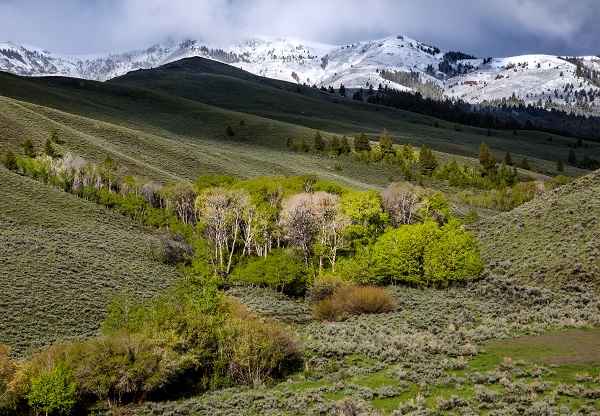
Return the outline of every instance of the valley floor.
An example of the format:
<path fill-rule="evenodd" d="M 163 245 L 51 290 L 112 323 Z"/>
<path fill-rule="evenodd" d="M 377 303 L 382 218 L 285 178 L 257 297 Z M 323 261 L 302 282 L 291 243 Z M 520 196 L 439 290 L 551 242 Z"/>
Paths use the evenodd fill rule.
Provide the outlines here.
<path fill-rule="evenodd" d="M 600 300 L 593 291 L 550 290 L 516 285 L 505 278 L 489 277 L 465 287 L 441 290 L 408 288 L 403 286 L 388 287 L 398 298 L 398 306 L 394 312 L 382 315 L 365 315 L 342 322 L 318 323 L 310 320 L 310 304 L 293 301 L 268 289 L 238 287 L 229 291 L 230 296 L 244 302 L 250 309 L 268 319 L 283 320 L 294 330 L 304 347 L 305 361 L 303 371 L 290 375 L 285 382 L 272 385 L 220 390 L 180 401 L 146 404 L 122 410 L 128 415 L 240 415 L 284 415 L 485 414 L 495 415 L 526 414 L 552 415 L 565 414 L 600 414 L 600 360 L 597 349 L 600 344 Z"/>

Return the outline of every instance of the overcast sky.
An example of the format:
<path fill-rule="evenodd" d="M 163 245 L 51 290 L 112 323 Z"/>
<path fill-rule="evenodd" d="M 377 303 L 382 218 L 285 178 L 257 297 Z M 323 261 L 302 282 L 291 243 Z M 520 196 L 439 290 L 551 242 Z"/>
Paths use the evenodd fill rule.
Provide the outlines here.
<path fill-rule="evenodd" d="M 116 52 L 148 47 L 169 37 L 199 37 L 212 40 L 236 40 L 259 35 L 297 38 L 339 45 L 403 34 L 445 50 L 458 50 L 481 57 L 539 53 L 555 55 L 600 55 L 600 0 L 254 0 L 0 0 L 0 41 L 12 41 L 40 47 L 60 54 L 86 54 Z"/>

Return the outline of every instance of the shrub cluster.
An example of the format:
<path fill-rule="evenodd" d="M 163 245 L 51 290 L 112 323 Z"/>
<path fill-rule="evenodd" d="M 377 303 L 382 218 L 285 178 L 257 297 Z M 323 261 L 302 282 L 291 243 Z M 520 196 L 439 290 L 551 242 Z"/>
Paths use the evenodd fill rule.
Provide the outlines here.
<path fill-rule="evenodd" d="M 417 285 L 446 286 L 452 283 L 468 281 L 479 278 L 483 270 L 483 264 L 480 257 L 478 244 L 474 236 L 461 228 L 458 221 L 452 220 L 441 227 L 433 221 L 415 225 L 405 225 L 396 229 L 390 228 L 369 248 L 361 251 L 352 259 L 341 264 L 339 271 L 344 280 L 360 283 L 380 283 L 387 284 L 399 282 Z"/>
<path fill-rule="evenodd" d="M 208 286 L 198 287 L 189 283 L 183 283 L 169 294 L 147 301 L 138 301 L 129 296 L 119 296 L 109 306 L 109 313 L 101 336 L 68 344 L 57 344 L 46 348 L 22 364 L 10 361 L 7 348 L 0 348 L 0 369 L 0 387 L 8 393 L 0 396 L 0 413 L 4 410 L 10 413 L 26 413 L 28 408 L 42 412 L 67 414 L 78 405 L 84 406 L 98 400 L 111 407 L 144 400 L 184 389 L 208 389 L 236 384 L 260 386 L 268 379 L 280 376 L 299 364 L 299 349 L 295 340 L 279 324 L 263 322 L 233 301 L 224 301 L 217 288 Z"/>

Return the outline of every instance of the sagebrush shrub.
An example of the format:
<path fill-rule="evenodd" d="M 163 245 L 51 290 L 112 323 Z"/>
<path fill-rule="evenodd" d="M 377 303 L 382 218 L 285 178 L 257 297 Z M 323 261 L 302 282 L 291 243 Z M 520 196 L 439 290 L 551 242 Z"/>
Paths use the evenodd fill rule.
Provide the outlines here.
<path fill-rule="evenodd" d="M 312 303 L 316 303 L 321 301 L 327 298 L 332 296 L 338 288 L 342 285 L 342 281 L 339 277 L 332 275 L 325 275 L 316 279 L 313 284 L 311 288 L 307 291 L 306 296 L 306 300 Z"/>
<path fill-rule="evenodd" d="M 346 285 L 340 287 L 336 292 L 332 298 L 333 302 L 338 305 L 337 307 L 345 313 L 351 315 L 383 313 L 392 311 L 396 305 L 396 300 L 392 294 L 383 288 L 375 286 L 354 286 Z"/>
<path fill-rule="evenodd" d="M 391 312 L 395 307 L 397 302 L 394 296 L 386 289 L 375 286 L 340 285 L 335 291 L 332 296 L 317 303 L 313 309 L 313 313 L 317 319 L 330 321 L 343 319 L 351 315 L 372 314 Z"/>

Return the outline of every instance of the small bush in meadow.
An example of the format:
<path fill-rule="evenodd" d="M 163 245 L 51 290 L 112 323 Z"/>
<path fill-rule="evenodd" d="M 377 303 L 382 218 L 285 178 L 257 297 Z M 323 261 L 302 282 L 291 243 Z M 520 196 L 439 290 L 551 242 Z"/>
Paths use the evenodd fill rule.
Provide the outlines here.
<path fill-rule="evenodd" d="M 396 305 L 396 301 L 393 295 L 385 289 L 377 286 L 354 286 L 346 285 L 340 287 L 336 292 L 332 298 L 335 303 L 339 304 L 340 309 L 346 313 L 352 315 L 383 313 L 392 311 Z"/>
<path fill-rule="evenodd" d="M 314 305 L 313 310 L 313 314 L 317 320 L 326 321 L 334 321 L 338 319 L 340 314 L 340 311 L 336 309 L 330 297 L 320 301 Z"/>
<path fill-rule="evenodd" d="M 342 280 L 338 277 L 334 275 L 325 275 L 316 279 L 313 284 L 311 288 L 307 291 L 306 296 L 306 300 L 312 303 L 316 303 L 321 301 L 327 298 L 332 296 L 338 288 L 342 286 Z"/>
<path fill-rule="evenodd" d="M 394 296 L 385 289 L 375 286 L 366 286 L 342 285 L 337 288 L 332 296 L 317 303 L 313 309 L 313 312 L 316 318 L 322 320 L 339 320 L 352 315 L 384 313 L 392 311 L 396 305 L 396 300 Z"/>
<path fill-rule="evenodd" d="M 223 339 L 222 354 L 228 363 L 227 373 L 232 380 L 249 386 L 260 387 L 268 377 L 279 375 L 295 367 L 299 360 L 300 354 L 298 346 L 294 339 L 279 325 L 275 323 L 263 323 L 256 319 L 232 317 L 225 322 L 223 329 Z"/>

